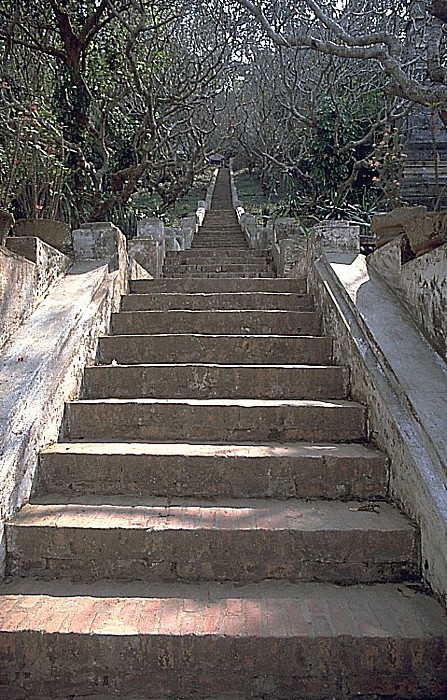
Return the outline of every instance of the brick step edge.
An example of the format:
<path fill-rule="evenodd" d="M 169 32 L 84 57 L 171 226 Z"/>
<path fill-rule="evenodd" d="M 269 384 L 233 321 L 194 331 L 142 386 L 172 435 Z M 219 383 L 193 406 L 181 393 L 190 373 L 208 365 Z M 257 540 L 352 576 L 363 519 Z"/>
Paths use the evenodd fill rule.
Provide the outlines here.
<path fill-rule="evenodd" d="M 103 581 L 89 585 L 64 581 L 47 583 L 30 579 L 22 581 L 13 580 L 0 590 L 0 643 L 5 661 L 0 678 L 0 697 L 11 699 L 39 695 L 44 698 L 104 693 L 104 697 L 183 699 L 243 700 L 249 697 L 277 699 L 322 700 L 331 697 L 356 698 L 377 695 L 404 699 L 447 697 L 447 624 L 442 608 L 413 584 L 338 587 L 324 584 L 237 586 L 140 586 Z"/>

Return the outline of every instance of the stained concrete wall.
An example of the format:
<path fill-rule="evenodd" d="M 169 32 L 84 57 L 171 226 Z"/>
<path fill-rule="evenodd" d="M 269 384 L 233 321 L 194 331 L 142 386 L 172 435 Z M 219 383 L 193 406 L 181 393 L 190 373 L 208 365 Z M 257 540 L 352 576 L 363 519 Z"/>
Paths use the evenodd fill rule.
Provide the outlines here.
<path fill-rule="evenodd" d="M 408 260 L 408 244 L 404 234 L 386 244 L 374 252 L 368 259 L 368 266 L 377 273 L 396 294 L 414 319 L 426 337 L 443 359 L 447 361 L 447 243 L 416 258 Z"/>
<path fill-rule="evenodd" d="M 3 347 L 0 368 L 0 480 L 0 578 L 4 572 L 5 547 L 4 522 L 28 500 L 36 478 L 39 453 L 43 447 L 57 440 L 62 420 L 65 402 L 76 398 L 79 392 L 85 365 L 94 363 L 99 336 L 108 332 L 112 312 L 118 311 L 121 295 L 126 290 L 128 270 L 137 277 L 148 276 L 135 262 L 128 264 L 125 239 L 121 232 L 112 225 L 87 225 L 77 234 L 75 248 L 77 260 L 69 272 L 51 285 L 49 292 L 14 331 L 13 335 Z M 6 262 L 3 271 L 12 275 L 9 283 L 13 291 L 16 281 L 20 290 L 20 275 L 26 271 L 22 297 L 25 305 L 27 292 L 32 296 L 33 283 L 37 265 L 19 258 L 12 253 L 1 251 Z"/>
<path fill-rule="evenodd" d="M 361 255 L 320 250 L 309 268 L 309 282 L 323 315 L 325 332 L 334 338 L 334 360 L 351 368 L 351 389 L 353 398 L 368 405 L 368 426 L 370 439 L 390 457 L 390 494 L 420 528 L 422 552 L 422 575 L 443 601 L 447 601 L 447 367 L 426 341 L 405 309 L 380 278 L 367 267 L 365 257 Z"/>
<path fill-rule="evenodd" d="M 37 238 L 29 237 L 7 239 L 7 248 L 0 246 L 0 348 L 10 338 L 19 327 L 30 315 L 49 288 L 72 265 L 72 260 Z"/>

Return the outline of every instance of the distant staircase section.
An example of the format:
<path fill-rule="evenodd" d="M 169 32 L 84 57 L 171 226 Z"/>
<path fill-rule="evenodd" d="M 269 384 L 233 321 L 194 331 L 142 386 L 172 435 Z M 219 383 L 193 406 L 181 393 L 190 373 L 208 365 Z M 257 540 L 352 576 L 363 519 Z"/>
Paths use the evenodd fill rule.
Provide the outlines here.
<path fill-rule="evenodd" d="M 198 278 L 261 278 L 275 277 L 270 252 L 265 250 L 254 251 L 249 249 L 232 205 L 229 169 L 220 168 L 214 190 L 211 209 L 206 213 L 203 225 L 195 235 L 190 250 L 177 252 L 167 252 L 163 276 L 167 278 L 189 277 Z"/>

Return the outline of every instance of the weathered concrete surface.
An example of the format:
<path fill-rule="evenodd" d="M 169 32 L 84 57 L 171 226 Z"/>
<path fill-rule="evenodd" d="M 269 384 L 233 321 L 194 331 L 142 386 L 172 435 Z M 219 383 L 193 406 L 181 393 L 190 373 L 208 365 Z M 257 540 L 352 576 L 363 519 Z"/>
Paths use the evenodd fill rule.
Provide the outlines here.
<path fill-rule="evenodd" d="M 272 250 L 276 270 L 279 277 L 296 278 L 301 279 L 306 277 L 315 260 L 322 252 L 327 251 L 360 252 L 360 227 L 347 221 L 325 221 L 314 225 L 307 236 L 299 230 L 298 222 L 294 219 L 278 219 L 274 228 L 274 242 Z"/>
<path fill-rule="evenodd" d="M 69 258 L 37 238 L 23 238 L 7 238 L 7 247 L 0 247 L 0 348 L 33 311 L 50 287 L 70 266 L 72 262 Z"/>
<path fill-rule="evenodd" d="M 198 700 L 197 688 L 206 688 L 206 697 L 215 700 L 244 700 L 255 697 L 303 700 L 327 700 L 331 698 L 356 698 L 387 697 L 426 700 L 447 696 L 447 653 L 444 640 L 447 633 L 447 623 L 441 607 L 433 599 L 403 585 L 384 584 L 342 587 L 331 584 L 289 584 L 267 583 L 242 586 L 227 584 L 144 584 L 107 581 L 84 583 L 64 581 L 44 582 L 30 578 L 12 583 L 2 590 L 3 609 L 10 610 L 9 620 L 20 620 L 19 632 L 2 632 L 0 639 L 7 661 L 2 670 L 0 692 L 6 700 L 23 700 L 26 695 L 16 695 L 32 678 L 34 694 L 41 693 L 39 700 L 65 700 L 67 688 L 74 689 L 77 696 L 91 700 L 180 698 Z M 66 620 L 65 633 L 54 633 L 55 621 Z"/>
<path fill-rule="evenodd" d="M 72 248 L 72 239 L 70 227 L 65 222 L 49 219 L 20 219 L 15 222 L 13 232 L 14 236 L 37 237 L 49 245 L 59 250 L 64 253 L 70 253 Z"/>
<path fill-rule="evenodd" d="M 320 316 L 317 312 L 309 311 L 257 310 L 253 311 L 249 310 L 235 311 L 236 310 L 202 311 L 174 310 L 172 311 L 136 311 L 122 312 L 113 316 L 112 323 L 113 333 L 122 335 L 133 334 L 187 333 L 212 334 L 246 334 L 309 335 L 318 334 L 321 326 Z"/>
<path fill-rule="evenodd" d="M 157 218 L 143 218 L 137 222 L 137 238 L 144 239 L 148 239 L 160 241 L 163 241 L 165 237 L 165 227 L 163 221 Z"/>
<path fill-rule="evenodd" d="M 15 222 L 14 217 L 10 211 L 0 208 L 0 246 L 4 246 L 9 233 Z"/>
<path fill-rule="evenodd" d="M 91 222 L 83 224 L 81 228 L 73 231 L 73 243 L 75 259 L 79 261 L 107 261 L 109 272 L 118 271 L 120 288 L 122 294 L 126 294 L 128 281 L 127 275 L 128 271 L 128 263 L 126 239 L 120 230 L 113 224 L 109 222 Z"/>
<path fill-rule="evenodd" d="M 119 304 L 119 284 L 118 273 L 109 274 L 106 266 L 98 266 L 93 263 L 81 263 L 72 268 L 69 274 L 54 285 L 50 295 L 42 301 L 29 319 L 20 328 L 2 350 L 2 363 L 0 369 L 0 424 L 3 428 L 0 435 L 0 576 L 3 571 L 5 550 L 4 523 L 29 497 L 37 465 L 38 453 L 41 448 L 57 439 L 66 400 L 74 398 L 79 390 L 84 366 L 94 361 L 98 335 L 107 332 L 111 310 Z"/>
<path fill-rule="evenodd" d="M 204 362 L 216 362 L 224 364 L 242 363 L 255 364 L 275 363 L 292 364 L 298 362 L 311 365 L 330 364 L 332 355 L 332 338 L 319 336 L 243 335 L 205 334 L 189 333 L 179 334 L 174 332 L 170 334 L 151 334 L 149 343 L 146 335 L 113 335 L 101 337 L 99 343 L 99 352 L 98 357 L 100 362 L 109 364 L 114 361 L 123 364 L 132 364 L 162 362 L 194 362 L 198 356 Z"/>
<path fill-rule="evenodd" d="M 48 447 L 40 455 L 40 489 L 42 493 L 54 492 L 67 495 L 82 494 L 174 497 L 209 498 L 259 498 L 383 499 L 387 496 L 388 478 L 388 461 L 382 453 L 360 444 L 309 443 L 257 445 L 199 445 L 184 443 L 95 443 L 58 443 Z"/>
<path fill-rule="evenodd" d="M 248 292 L 218 293 L 203 293 L 191 294 L 155 292 L 151 294 L 133 294 L 125 295 L 122 299 L 121 310 L 126 311 L 157 310 L 183 310 L 228 309 L 253 310 L 257 309 L 306 310 L 314 310 L 313 296 L 307 294 L 303 295 L 288 293 L 259 292 L 254 295 Z"/>
<path fill-rule="evenodd" d="M 407 310 L 429 341 L 444 360 L 447 360 L 447 243 L 414 259 L 406 260 L 407 244 L 405 235 L 402 235 L 374 252 L 368 259 L 368 266 L 378 274 L 393 290 L 404 304 Z"/>
<path fill-rule="evenodd" d="M 334 336 L 334 356 L 339 361 L 348 362 L 351 368 L 351 385 L 354 398 L 368 404 L 370 433 L 381 449 L 388 452 L 391 458 L 390 490 L 392 495 L 421 528 L 423 575 L 438 594 L 447 602 L 447 372 L 445 364 L 427 343 L 398 301 L 394 299 L 378 277 L 368 270 L 363 256 L 339 256 L 334 254 L 322 258 L 315 264 L 313 288 L 324 314 L 326 331 Z"/>
<path fill-rule="evenodd" d="M 8 551 L 7 569 L 11 575 L 65 577 L 75 571 L 80 580 L 112 578 L 116 580 L 143 580 L 151 582 L 211 581 L 248 583 L 274 579 L 285 581 L 319 581 L 344 583 L 361 582 L 365 583 L 407 581 L 419 576 L 419 540 L 417 528 L 390 504 L 380 502 L 380 518 L 373 512 L 359 511 L 360 502 L 319 501 L 238 499 L 234 501 L 191 502 L 187 499 L 151 499 L 151 505 L 142 505 L 136 498 L 109 496 L 105 505 L 103 498 L 95 496 L 65 497 L 52 495 L 34 498 L 32 504 L 27 504 L 7 527 Z"/>
<path fill-rule="evenodd" d="M 166 252 L 164 239 L 163 241 L 135 238 L 128 241 L 128 254 L 132 258 L 154 278 L 159 278 L 162 276 L 163 264 Z"/>
<path fill-rule="evenodd" d="M 294 293 L 301 294 L 306 292 L 307 288 L 305 279 L 278 279 L 274 278 L 246 279 L 240 277 L 236 279 L 221 278 L 211 279 L 204 278 L 200 279 L 166 280 L 136 281 L 131 284 L 131 291 L 141 294 L 155 292 L 171 292 L 196 293 L 239 292 L 247 291 L 260 292 L 269 292 Z"/>
<path fill-rule="evenodd" d="M 255 442 L 259 441 L 276 442 L 306 441 L 361 442 L 366 438 L 366 412 L 364 406 L 351 401 L 341 400 L 313 400 L 199 399 L 106 399 L 102 400 L 79 400 L 67 404 L 64 418 L 63 435 L 67 441 L 95 440 L 190 441 L 199 443 L 218 442 Z"/>
<path fill-rule="evenodd" d="M 272 250 L 275 268 L 277 275 L 281 277 L 294 278 L 302 278 L 306 276 L 308 263 L 307 261 L 308 247 L 308 238 L 302 234 L 296 234 L 288 238 L 284 238 L 274 244 Z"/>
<path fill-rule="evenodd" d="M 347 398 L 349 385 L 349 369 L 337 366 L 272 365 L 226 364 L 228 365 L 208 364 L 200 363 L 107 366 L 86 367 L 83 388 L 83 398 L 236 398 L 240 396 L 246 398 L 263 398 L 328 399 Z"/>
<path fill-rule="evenodd" d="M 135 259 L 131 258 L 128 264 L 128 275 L 129 281 L 134 280 L 149 279 L 153 279 L 149 272 L 142 267 Z"/>
<path fill-rule="evenodd" d="M 428 210 L 423 206 L 416 206 L 414 207 L 398 207 L 387 213 L 380 213 L 373 216 L 371 222 L 371 230 L 376 238 L 376 247 L 379 248 L 393 240 L 406 232 L 405 226 L 406 222 L 425 214 Z"/>

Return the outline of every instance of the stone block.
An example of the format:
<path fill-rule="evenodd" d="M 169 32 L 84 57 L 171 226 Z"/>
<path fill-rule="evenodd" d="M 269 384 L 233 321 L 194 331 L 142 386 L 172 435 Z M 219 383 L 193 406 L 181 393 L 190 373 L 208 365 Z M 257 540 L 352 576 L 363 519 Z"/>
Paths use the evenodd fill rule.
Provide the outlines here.
<path fill-rule="evenodd" d="M 278 243 L 283 239 L 290 238 L 295 235 L 298 231 L 298 224 L 295 218 L 281 218 L 276 220 L 274 224 L 274 229 L 275 239 Z"/>
<path fill-rule="evenodd" d="M 277 274 L 283 277 L 306 277 L 307 271 L 307 266 L 308 238 L 303 234 L 287 238 L 282 239 L 276 247 L 277 249 L 276 260 Z"/>
<path fill-rule="evenodd" d="M 127 285 L 127 251 L 126 240 L 120 229 L 110 222 L 89 222 L 84 224 L 78 229 L 73 231 L 73 247 L 76 260 L 104 260 L 108 261 L 109 272 L 120 270 L 120 288 L 125 294 Z"/>
<path fill-rule="evenodd" d="M 132 280 L 148 279 L 152 279 L 152 277 L 136 260 L 132 258 L 129 263 L 129 279 Z"/>
<path fill-rule="evenodd" d="M 158 241 L 163 241 L 165 236 L 165 229 L 163 221 L 157 218 L 145 218 L 137 221 L 137 238 L 146 239 L 150 239 Z"/>
<path fill-rule="evenodd" d="M 323 251 L 334 251 L 356 253 L 360 253 L 360 226 L 346 221 L 326 221 L 315 225 L 311 230 L 310 245 L 311 252 L 314 256 Z"/>
<path fill-rule="evenodd" d="M 0 346 L 2 346 L 6 341 L 29 316 L 52 284 L 64 274 L 72 263 L 71 259 L 38 238 L 17 237 L 9 237 L 6 242 L 6 247 L 1 247 L 0 258 L 0 316 L 2 320 L 0 331 Z"/>
<path fill-rule="evenodd" d="M 191 248 L 192 241 L 198 227 L 195 215 L 191 216 L 182 218 L 181 223 L 181 231 L 184 238 L 185 249 Z"/>
<path fill-rule="evenodd" d="M 72 238 L 70 228 L 65 222 L 48 219 L 20 219 L 15 222 L 13 232 L 14 236 L 21 237 L 19 236 L 35 237 L 39 238 L 48 244 L 64 253 L 70 252 L 72 248 Z"/>
<path fill-rule="evenodd" d="M 14 224 L 14 218 L 12 214 L 8 211 L 4 209 L 0 209 L 0 246 L 5 245 L 6 239 L 10 231 Z"/>
<path fill-rule="evenodd" d="M 426 207 L 420 206 L 415 207 L 399 207 L 387 213 L 381 213 L 372 217 L 371 224 L 371 231 L 376 237 L 376 249 L 404 233 L 406 223 L 416 217 L 425 214 L 427 211 Z"/>
<path fill-rule="evenodd" d="M 185 249 L 185 237 L 181 229 L 177 227 L 165 227 L 165 247 L 166 251 L 179 251 Z"/>
<path fill-rule="evenodd" d="M 411 249 L 417 257 L 447 243 L 447 212 L 425 212 L 417 214 L 404 222 L 404 230 L 408 237 Z"/>
<path fill-rule="evenodd" d="M 128 243 L 129 256 L 145 269 L 152 277 L 157 278 L 161 277 L 162 273 L 163 265 L 165 254 L 165 240 L 161 241 L 150 239 L 145 239 L 133 238 Z"/>

